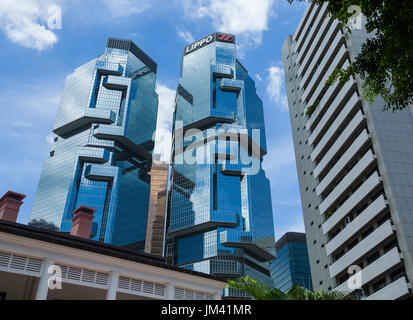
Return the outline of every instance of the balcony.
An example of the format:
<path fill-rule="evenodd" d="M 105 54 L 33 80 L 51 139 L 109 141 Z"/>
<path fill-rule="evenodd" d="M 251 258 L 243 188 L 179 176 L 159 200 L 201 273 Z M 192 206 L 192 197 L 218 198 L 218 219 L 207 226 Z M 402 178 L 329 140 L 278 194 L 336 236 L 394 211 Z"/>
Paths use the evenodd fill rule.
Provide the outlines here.
<path fill-rule="evenodd" d="M 337 163 L 333 166 L 325 177 L 321 181 L 316 188 L 316 192 L 317 196 L 321 195 L 325 190 L 326 188 L 330 186 L 333 181 L 345 168 L 348 163 L 364 148 L 370 140 L 369 139 L 370 137 L 365 128 L 360 135 L 356 139 L 347 150 L 341 157 Z"/>
<path fill-rule="evenodd" d="M 303 44 L 304 44 L 310 33 L 310 26 L 311 22 L 313 22 L 315 16 L 320 12 L 321 8 L 318 6 L 314 6 L 313 10 L 309 13 L 307 20 L 304 25 L 303 30 L 300 36 L 297 40 L 296 44 L 297 52 L 300 53 L 304 48 Z"/>
<path fill-rule="evenodd" d="M 121 76 L 123 72 L 123 69 L 121 65 L 117 63 L 112 63 L 105 61 L 98 61 L 96 64 L 96 68 L 99 70 L 102 75 L 108 75 Z"/>
<path fill-rule="evenodd" d="M 323 133 L 329 129 L 327 125 L 332 126 L 336 124 L 336 120 L 338 108 L 344 105 L 344 108 L 350 108 L 349 104 L 354 106 L 360 99 L 359 99 L 354 86 L 343 86 L 338 93 L 330 103 L 328 108 L 316 126 L 310 134 L 308 141 L 309 145 L 313 145 L 316 141 L 321 139 Z M 351 108 L 348 112 L 351 112 Z M 333 114 L 335 115 L 333 119 Z"/>
<path fill-rule="evenodd" d="M 241 80 L 237 80 L 222 78 L 219 82 L 219 88 L 224 91 L 239 92 L 243 89 L 244 85 L 244 82 Z"/>
<path fill-rule="evenodd" d="M 132 79 L 128 78 L 113 76 L 110 75 L 110 76 L 105 77 L 103 81 L 103 85 L 106 89 L 115 90 L 125 90 L 130 86 L 131 80 Z"/>
<path fill-rule="evenodd" d="M 106 181 L 111 181 L 113 180 L 120 174 L 121 168 L 113 166 L 102 165 L 98 164 L 95 164 L 91 165 L 87 165 L 85 171 L 85 177 L 89 179 L 89 180 Z"/>
<path fill-rule="evenodd" d="M 368 266 L 361 270 L 361 286 L 363 286 L 381 275 L 395 266 L 402 262 L 397 248 L 393 248 L 375 261 L 368 265 Z M 346 292 L 350 293 L 355 289 L 350 289 L 346 283 L 355 283 L 355 279 L 360 275 L 356 275 L 358 274 L 352 276 L 345 282 L 340 285 L 333 290 L 337 291 Z"/>
<path fill-rule="evenodd" d="M 322 226 L 323 234 L 326 234 L 333 228 L 352 210 L 359 204 L 375 189 L 381 184 L 381 179 L 376 171 L 349 197 L 340 207 Z"/>
<path fill-rule="evenodd" d="M 257 245 L 253 240 L 252 234 L 250 232 L 246 232 L 237 230 L 225 230 L 220 232 L 220 244 L 225 247 L 235 247 L 244 248 L 247 252 L 250 255 L 256 259 L 263 262 L 272 260 L 276 258 L 265 249 Z"/>
<path fill-rule="evenodd" d="M 151 154 L 144 148 L 140 145 L 136 144 L 125 136 L 124 127 L 105 125 L 99 125 L 98 127 L 94 128 L 93 132 L 93 136 L 98 139 L 107 140 L 111 140 L 115 141 L 124 146 L 125 146 L 138 155 L 139 160 L 147 160 L 151 159 Z"/>
<path fill-rule="evenodd" d="M 319 206 L 319 211 L 321 215 L 325 213 L 342 195 L 357 179 L 359 179 L 362 174 L 369 168 L 376 158 L 370 149 L 359 161 L 347 174 L 335 188 L 331 192 L 324 200 Z"/>
<path fill-rule="evenodd" d="M 320 31 L 320 27 L 322 23 L 322 21 L 327 20 L 326 17 L 328 15 L 327 10 L 327 3 L 324 3 L 319 10 L 319 11 L 316 17 L 310 30 L 307 29 L 308 33 L 305 40 L 303 45 L 297 57 L 297 61 L 301 64 L 304 55 L 309 52 L 308 48 L 312 42 L 313 43 L 315 35 L 317 35 Z M 297 45 L 300 46 L 300 43 Z"/>
<path fill-rule="evenodd" d="M 184 226 L 179 229 L 171 229 L 170 231 L 174 237 L 178 237 L 209 230 L 219 227 L 232 228 L 239 226 L 240 222 L 239 214 L 235 212 L 231 212 L 218 210 L 212 210 L 209 217 L 207 216 L 201 221 L 195 221 L 192 226 Z"/>
<path fill-rule="evenodd" d="M 376 292 L 364 299 L 367 300 L 395 300 L 400 298 L 408 294 L 409 292 L 409 286 L 407 282 L 405 277 L 402 277 Z"/>
<path fill-rule="evenodd" d="M 103 148 L 83 147 L 79 147 L 78 150 L 78 154 L 79 158 L 86 162 L 103 163 L 107 162 L 109 160 L 110 152 Z"/>
<path fill-rule="evenodd" d="M 236 164 L 232 164 L 228 161 L 220 165 L 220 172 L 224 175 L 234 176 L 238 176 L 240 177 L 245 175 L 245 170 L 243 170 L 243 165 L 240 163 Z"/>
<path fill-rule="evenodd" d="M 307 52 L 312 52 L 317 51 L 313 58 L 312 56 L 311 62 L 315 62 L 318 60 L 319 56 L 329 42 L 325 41 L 321 41 L 321 46 L 317 47 L 319 41 L 321 36 L 325 33 L 324 39 L 330 39 L 334 32 L 338 27 L 338 21 L 336 20 L 331 21 L 331 18 L 326 18 L 323 22 L 319 29 L 316 36 L 312 42 L 311 46 Z M 302 76 L 304 69 L 310 61 L 311 54 L 307 54 L 304 59 L 299 68 L 298 73 L 299 76 Z M 326 33 L 325 30 L 329 25 L 329 29 Z"/>
<path fill-rule="evenodd" d="M 336 98 L 342 91 L 349 92 L 351 88 L 356 86 L 356 82 L 352 79 L 351 79 L 342 86 L 337 93 L 336 92 L 339 87 L 337 83 L 332 86 L 328 87 L 318 106 L 311 115 L 308 120 L 306 124 L 306 129 L 309 130 L 314 127 L 314 126 L 322 115 L 325 109 L 333 104 L 333 108 L 335 109 L 337 105 L 332 103 L 332 101 L 340 101 Z M 332 95 L 336 93 L 335 97 Z"/>
<path fill-rule="evenodd" d="M 328 43 L 329 45 L 327 52 L 323 55 L 322 59 L 319 64 L 321 65 L 319 66 L 325 66 L 328 60 L 330 59 L 334 52 L 337 48 L 339 46 L 344 42 L 344 37 L 340 30 L 338 31 L 335 36 L 333 40 L 334 41 L 328 42 L 329 38 L 324 38 L 325 40 L 325 45 L 320 47 L 319 48 L 316 54 L 312 59 L 312 61 L 304 74 L 300 83 L 299 87 L 302 88 L 311 80 L 312 72 L 314 69 L 315 65 L 319 59 L 324 46 Z"/>
<path fill-rule="evenodd" d="M 350 99 L 345 106 L 337 116 L 334 121 L 330 126 L 330 127 L 321 139 L 317 145 L 314 149 L 311 154 L 311 159 L 317 159 L 320 154 L 326 147 L 332 139 L 336 133 L 338 128 L 342 126 L 344 122 L 353 111 L 356 107 L 360 105 L 359 103 L 360 101 L 355 91 L 353 95 Z"/>
<path fill-rule="evenodd" d="M 303 29 L 303 27 L 306 22 L 307 16 L 312 13 L 310 12 L 316 8 L 316 6 L 312 3 L 307 6 L 303 15 L 302 18 L 301 18 L 295 33 L 292 35 L 293 41 L 297 41 L 298 35 L 299 32 L 297 32 L 298 30 Z M 302 32 L 301 31 L 300 38 L 302 34 Z"/>
<path fill-rule="evenodd" d="M 313 105 L 322 89 L 326 86 L 325 82 L 335 69 L 336 68 L 341 66 L 346 58 L 347 53 L 348 54 L 347 50 L 344 45 L 345 44 L 341 44 L 339 49 L 336 53 L 336 48 L 331 47 L 327 53 L 326 52 L 327 59 L 321 62 L 319 67 L 316 72 L 312 75 L 309 83 L 305 89 L 302 97 L 302 101 L 308 101 L 308 105 Z M 334 58 L 329 60 L 328 59 L 333 56 L 334 53 Z M 343 64 L 343 68 L 347 67 Z"/>
<path fill-rule="evenodd" d="M 327 255 L 330 255 L 343 245 L 347 241 L 354 235 L 358 232 L 384 210 L 387 208 L 387 203 L 383 195 L 382 195 L 373 202 L 361 213 L 353 220 L 348 224 L 347 224 L 345 228 L 329 242 L 325 246 Z"/>
<path fill-rule="evenodd" d="M 109 110 L 96 109 L 92 108 L 87 108 L 84 112 L 80 117 L 62 126 L 55 128 L 53 131 L 56 135 L 63 136 L 71 132 L 88 124 L 95 123 L 110 124 L 114 123 L 116 119 L 116 115 L 113 111 Z"/>
<path fill-rule="evenodd" d="M 351 265 L 356 261 L 373 249 L 389 237 L 394 233 L 393 227 L 389 219 L 387 221 L 374 230 L 374 231 L 361 241 L 355 246 L 344 254 L 341 258 L 334 262 L 329 268 L 330 278 L 333 278 L 343 271 Z"/>
<path fill-rule="evenodd" d="M 234 76 L 232 68 L 222 65 L 213 65 L 212 67 L 211 65 L 211 70 L 214 76 L 218 78 L 227 78 L 232 79 Z"/>
<path fill-rule="evenodd" d="M 314 178 L 316 178 L 325 170 L 327 166 L 336 155 L 339 150 L 342 149 L 343 145 L 347 143 L 352 136 L 364 123 L 365 118 L 361 110 L 360 110 L 349 123 L 343 131 L 337 138 L 335 142 L 324 155 L 315 168 L 313 172 L 314 174 Z M 316 160 L 312 158 L 312 161 Z"/>

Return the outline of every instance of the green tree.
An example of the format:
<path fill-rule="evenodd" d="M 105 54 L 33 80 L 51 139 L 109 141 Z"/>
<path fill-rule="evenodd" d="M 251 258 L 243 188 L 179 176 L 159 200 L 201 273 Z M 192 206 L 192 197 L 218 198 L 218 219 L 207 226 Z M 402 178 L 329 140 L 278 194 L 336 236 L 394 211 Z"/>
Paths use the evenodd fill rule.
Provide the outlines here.
<path fill-rule="evenodd" d="M 255 280 L 248 276 L 235 280 L 228 281 L 229 283 L 228 287 L 234 289 L 240 290 L 250 295 L 253 300 L 353 300 L 353 296 L 346 293 L 337 291 L 327 292 L 320 290 L 316 291 L 312 291 L 300 286 L 296 285 L 291 288 L 287 294 L 278 289 L 269 287 L 263 283 Z"/>
<path fill-rule="evenodd" d="M 363 43 L 361 52 L 348 68 L 335 70 L 328 80 L 330 85 L 336 82 L 345 83 L 353 76 L 357 74 L 364 82 L 362 88 L 362 94 L 364 99 L 371 103 L 379 96 L 383 97 L 385 104 L 384 109 L 393 111 L 403 109 L 413 102 L 413 0 L 312 0 L 310 1 L 321 6 L 324 2 L 328 2 L 327 10 L 334 18 L 338 19 L 347 30 L 352 32 L 347 23 L 355 12 L 351 6 L 357 5 L 366 18 L 366 30 L 371 36 Z M 305 0 L 287 0 L 290 4 L 296 1 L 307 1 Z"/>

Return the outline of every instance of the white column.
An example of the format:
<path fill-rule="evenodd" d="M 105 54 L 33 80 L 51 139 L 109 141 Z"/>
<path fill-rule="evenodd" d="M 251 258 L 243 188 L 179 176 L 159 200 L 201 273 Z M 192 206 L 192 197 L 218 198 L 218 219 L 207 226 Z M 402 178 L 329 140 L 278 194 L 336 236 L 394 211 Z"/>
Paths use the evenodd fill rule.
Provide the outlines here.
<path fill-rule="evenodd" d="M 217 292 L 214 296 L 214 300 L 222 300 L 222 298 L 223 292 Z"/>
<path fill-rule="evenodd" d="M 106 297 L 106 300 L 116 300 L 116 296 L 119 282 L 119 272 L 110 272 L 109 277 L 109 284 Z"/>
<path fill-rule="evenodd" d="M 168 283 L 166 286 L 166 299 L 169 300 L 175 300 L 175 286 L 172 284 Z"/>
<path fill-rule="evenodd" d="M 46 258 L 43 262 L 42 264 L 42 268 L 41 277 L 40 277 L 35 298 L 35 300 L 45 300 L 47 299 L 48 291 L 48 285 L 50 274 L 48 273 L 49 267 L 53 266 L 54 265 L 54 261 L 50 259 Z"/>

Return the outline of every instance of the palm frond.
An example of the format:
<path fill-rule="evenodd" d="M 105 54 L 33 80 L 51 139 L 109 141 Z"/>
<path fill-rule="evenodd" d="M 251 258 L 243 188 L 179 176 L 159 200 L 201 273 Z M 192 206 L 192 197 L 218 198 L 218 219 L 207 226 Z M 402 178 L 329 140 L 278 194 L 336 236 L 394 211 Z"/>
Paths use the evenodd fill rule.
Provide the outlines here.
<path fill-rule="evenodd" d="M 312 291 L 298 285 L 294 285 L 287 294 L 276 288 L 271 288 L 261 282 L 257 281 L 247 275 L 235 281 L 231 280 L 228 281 L 228 288 L 237 289 L 249 294 L 254 300 L 354 300 L 353 296 L 347 293 L 338 291 L 325 292 L 321 290 Z"/>
<path fill-rule="evenodd" d="M 283 300 L 287 297 L 282 291 L 278 289 L 274 289 L 269 287 L 263 283 L 255 280 L 247 275 L 246 277 L 242 277 L 236 281 L 230 280 L 227 282 L 229 283 L 228 287 L 233 289 L 237 289 L 243 291 L 247 293 L 255 300 Z"/>

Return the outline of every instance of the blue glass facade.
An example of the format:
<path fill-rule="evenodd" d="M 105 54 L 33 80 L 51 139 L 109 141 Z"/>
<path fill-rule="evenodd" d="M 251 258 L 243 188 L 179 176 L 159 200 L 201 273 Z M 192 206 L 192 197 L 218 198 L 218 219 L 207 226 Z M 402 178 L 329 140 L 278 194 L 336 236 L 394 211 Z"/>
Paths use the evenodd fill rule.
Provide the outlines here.
<path fill-rule="evenodd" d="M 185 48 L 181 68 L 181 74 L 177 91 L 174 119 L 174 143 L 172 153 L 173 168 L 169 201 L 167 258 L 170 263 L 186 268 L 211 274 L 232 278 L 248 275 L 270 284 L 269 261 L 274 258 L 274 238 L 270 183 L 261 167 L 261 163 L 266 152 L 266 143 L 262 100 L 256 94 L 254 82 L 245 69 L 236 58 L 235 36 L 226 34 L 214 33 Z M 240 292 L 227 291 L 225 296 L 236 297 L 243 296 Z"/>
<path fill-rule="evenodd" d="M 271 275 L 274 287 L 286 293 L 296 284 L 313 291 L 308 252 L 306 242 L 305 233 L 300 233 L 288 232 L 280 238 L 280 239 L 276 244 L 276 259 L 271 264 Z"/>
<path fill-rule="evenodd" d="M 150 184 L 149 170 L 151 166 L 153 145 L 152 137 L 156 127 L 158 96 L 155 91 L 157 65 L 131 41 L 109 38 L 104 54 L 75 70 L 67 79 L 54 126 L 55 138 L 49 158 L 45 161 L 30 218 L 29 224 L 66 232 L 71 230 L 72 212 L 81 205 L 92 207 L 97 209 L 93 223 L 91 239 L 107 243 L 130 246 L 139 249 L 144 248 Z"/>

